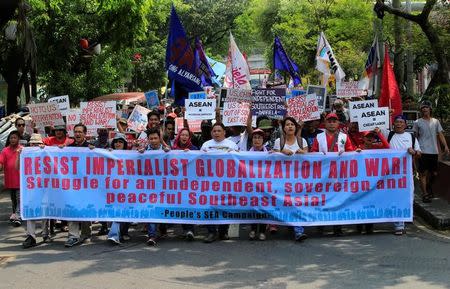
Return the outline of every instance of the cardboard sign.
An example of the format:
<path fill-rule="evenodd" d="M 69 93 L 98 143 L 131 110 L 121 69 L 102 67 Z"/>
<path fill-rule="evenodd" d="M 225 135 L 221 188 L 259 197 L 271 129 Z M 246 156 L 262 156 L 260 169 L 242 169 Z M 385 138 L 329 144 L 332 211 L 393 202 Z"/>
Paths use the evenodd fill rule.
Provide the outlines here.
<path fill-rule="evenodd" d="M 244 89 L 227 88 L 227 94 L 226 96 L 227 100 L 231 101 L 240 102 L 251 102 L 252 100 L 252 90 Z"/>
<path fill-rule="evenodd" d="M 188 120 L 188 122 L 189 130 L 193 133 L 197 133 L 201 132 L 201 125 L 202 121 L 200 120 Z M 177 134 L 179 130 L 184 127 L 184 122 L 183 118 L 179 117 L 175 119 L 175 131 Z"/>
<path fill-rule="evenodd" d="M 311 94 L 315 93 L 318 99 L 318 105 L 320 114 L 321 113 L 324 111 L 326 102 L 326 92 L 327 94 L 326 87 L 324 86 L 322 86 L 308 85 L 307 90 L 307 94 Z"/>
<path fill-rule="evenodd" d="M 414 123 L 419 117 L 419 113 L 418 111 L 410 110 L 403 110 L 403 114 L 406 118 L 406 126 L 407 124 L 406 130 L 410 132 L 412 132 L 413 127 Z"/>
<path fill-rule="evenodd" d="M 146 103 L 147 101 L 147 107 L 151 109 L 159 106 L 159 102 L 158 93 L 156 90 L 152 90 L 145 93 Z"/>
<path fill-rule="evenodd" d="M 350 122 L 357 122 L 358 120 L 358 115 L 360 110 L 369 108 L 373 109 L 378 108 L 378 100 L 374 99 L 375 100 L 371 100 L 359 101 L 349 102 L 349 110 Z"/>
<path fill-rule="evenodd" d="M 362 96 L 367 95 L 367 92 L 363 90 L 358 88 L 358 82 L 356 81 L 352 81 L 348 82 L 340 82 L 340 86 L 338 83 L 336 89 L 336 94 L 337 98 L 349 98 Z"/>
<path fill-rule="evenodd" d="M 185 118 L 189 120 L 207 120 L 215 118 L 216 101 L 213 99 L 185 99 L 185 106 L 186 109 L 185 114 Z"/>
<path fill-rule="evenodd" d="M 47 126 L 65 125 L 63 118 L 58 106 L 54 101 L 50 103 L 45 103 L 29 104 L 28 106 L 32 118 L 37 127 L 42 129 Z"/>
<path fill-rule="evenodd" d="M 206 99 L 207 97 L 207 95 L 205 91 L 202 91 L 198 92 L 190 92 L 188 96 L 189 99 Z"/>
<path fill-rule="evenodd" d="M 62 115 L 65 116 L 67 111 L 70 109 L 70 105 L 69 96 L 67 95 L 62 95 L 64 96 L 59 96 L 53 97 L 48 99 L 48 103 L 56 103 Z"/>
<path fill-rule="evenodd" d="M 385 107 L 379 107 L 377 108 L 368 108 L 359 110 L 358 115 L 358 123 L 359 131 L 362 132 L 367 131 L 371 131 L 377 127 L 381 129 L 389 129 L 389 108 Z"/>
<path fill-rule="evenodd" d="M 73 129 L 76 124 L 80 123 L 80 119 L 81 111 L 80 109 L 71 109 L 67 111 L 66 116 L 66 128 L 68 133 L 70 137 L 73 137 L 74 135 Z"/>
<path fill-rule="evenodd" d="M 251 106 L 250 102 L 238 102 L 226 101 L 224 104 L 223 115 L 222 117 L 224 126 L 246 126 L 247 120 L 249 114 L 250 106 Z"/>
<path fill-rule="evenodd" d="M 320 113 L 318 105 L 318 100 L 316 94 L 309 94 L 307 95 L 301 95 L 290 98 L 287 102 L 288 107 L 287 112 L 288 116 L 294 117 L 298 121 L 303 121 L 303 122 L 311 120 L 320 119 Z"/>
<path fill-rule="evenodd" d="M 253 89 L 252 92 L 252 115 L 257 116 L 266 115 L 272 118 L 281 119 L 286 115 L 285 99 L 286 89 Z"/>
<path fill-rule="evenodd" d="M 116 129 L 116 101 L 92 101 L 90 102 L 81 102 L 80 105 L 81 113 L 80 118 L 80 122 L 86 125 L 88 131 L 86 136 L 97 136 L 97 128 L 109 128 Z"/>
<path fill-rule="evenodd" d="M 147 114 L 152 110 L 150 110 L 140 105 L 136 105 L 129 117 L 127 122 L 128 124 L 128 128 L 137 132 L 141 132 L 146 129 L 148 122 Z"/>

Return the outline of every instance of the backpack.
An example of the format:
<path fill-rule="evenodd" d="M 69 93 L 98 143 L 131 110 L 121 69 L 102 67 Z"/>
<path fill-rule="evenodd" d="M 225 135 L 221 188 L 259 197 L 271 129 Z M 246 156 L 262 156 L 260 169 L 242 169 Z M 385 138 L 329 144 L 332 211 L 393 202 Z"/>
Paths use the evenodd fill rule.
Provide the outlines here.
<path fill-rule="evenodd" d="M 395 132 L 393 131 L 389 131 L 388 138 L 387 137 L 387 141 L 389 144 L 392 138 L 395 134 Z M 415 136 L 411 133 L 410 133 L 412 140 L 412 148 L 416 147 L 415 146 L 415 142 L 416 140 Z"/>

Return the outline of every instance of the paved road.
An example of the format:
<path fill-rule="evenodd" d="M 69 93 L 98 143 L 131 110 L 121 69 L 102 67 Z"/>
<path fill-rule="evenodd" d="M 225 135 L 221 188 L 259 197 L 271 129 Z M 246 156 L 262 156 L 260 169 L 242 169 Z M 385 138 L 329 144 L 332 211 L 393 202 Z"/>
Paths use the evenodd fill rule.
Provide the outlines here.
<path fill-rule="evenodd" d="M 357 235 L 353 228 L 347 228 L 347 235 L 343 237 L 319 236 L 313 228 L 306 230 L 313 236 L 305 242 L 300 244 L 291 241 L 291 231 L 284 229 L 264 242 L 251 242 L 246 239 L 247 233 L 245 226 L 241 226 L 241 239 L 203 245 L 200 235 L 195 242 L 189 243 L 176 236 L 179 230 L 178 226 L 169 230 L 169 238 L 160 242 L 156 248 L 145 246 L 145 236 L 137 229 L 132 231 L 133 240 L 120 246 L 111 246 L 104 241 L 105 237 L 93 237 L 90 243 L 69 249 L 63 246 L 67 234 L 57 233 L 53 242 L 25 250 L 21 246 L 24 236 L 24 228 L 12 228 L 7 221 L 9 210 L 9 200 L 4 194 L 0 194 L 0 267 L 0 288 L 168 288 L 336 288 L 340 289 L 361 288 L 450 288 L 450 232 L 439 235 L 417 223 L 409 226 L 407 236 L 397 237 L 392 234 L 389 225 L 376 225 L 375 235 Z"/>

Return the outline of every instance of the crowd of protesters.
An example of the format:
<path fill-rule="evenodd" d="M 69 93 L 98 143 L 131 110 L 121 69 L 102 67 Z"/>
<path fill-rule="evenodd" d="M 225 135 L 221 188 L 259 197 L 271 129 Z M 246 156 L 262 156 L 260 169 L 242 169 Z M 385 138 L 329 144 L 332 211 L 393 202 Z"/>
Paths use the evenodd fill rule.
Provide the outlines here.
<path fill-rule="evenodd" d="M 193 133 L 186 122 L 175 134 L 175 117 L 183 117 L 183 109 L 167 107 L 161 111 L 155 110 L 149 113 L 147 129 L 131 140 L 129 136 L 134 134 L 127 128 L 127 116 L 132 110 L 127 111 L 117 122 L 117 130 L 99 129 L 97 138 L 87 139 L 87 127 L 82 124 L 75 125 L 73 132 L 74 137 L 70 138 L 65 126 L 55 126 L 45 138 L 36 133 L 30 135 L 25 132 L 25 120 L 19 117 L 15 122 L 16 129 L 9 134 L 6 144 L 0 155 L 0 167 L 4 172 L 4 188 L 10 192 L 12 207 L 10 222 L 16 226 L 21 226 L 19 190 L 20 169 L 19 156 L 24 146 L 39 146 L 44 150 L 46 146 L 71 147 L 87 147 L 91 149 L 126 150 L 135 150 L 142 154 L 149 150 L 156 150 L 163 154 L 171 150 L 200 150 L 206 153 L 213 151 L 242 151 L 280 153 L 290 156 L 298 154 L 337 152 L 339 155 L 345 152 L 388 148 L 407 151 L 417 160 L 421 186 L 423 193 L 423 202 L 430 202 L 432 198 L 430 184 L 437 173 L 438 152 L 441 148 L 447 155 L 449 151 L 439 121 L 431 116 L 431 103 L 426 101 L 420 104 L 421 118 L 414 123 L 413 134 L 406 132 L 406 118 L 402 115 L 395 115 L 391 131 L 377 129 L 367 132 L 359 132 L 357 123 L 350 123 L 348 113 L 342 100 L 337 100 L 329 113 L 324 113 L 321 119 L 302 123 L 291 117 L 286 117 L 282 120 L 275 120 L 268 117 L 257 117 L 256 127 L 252 127 L 251 116 L 246 126 L 225 127 L 218 112 L 215 121 L 201 121 L 201 132 Z M 55 222 L 42 219 L 42 237 L 44 242 L 50 241 L 57 225 L 68 234 L 65 246 L 70 247 L 81 243 L 92 236 L 91 222 Z M 102 223 L 98 235 L 108 235 L 107 240 L 114 244 L 119 244 L 130 239 L 129 231 L 130 223 L 120 222 Z M 146 228 L 148 245 L 155 246 L 160 238 L 167 235 L 167 224 L 147 223 Z M 228 225 L 206 225 L 207 234 L 203 240 L 207 243 L 228 239 Z M 249 240 L 266 240 L 266 233 L 276 233 L 278 227 L 273 225 L 250 224 Z M 26 221 L 26 237 L 22 247 L 27 248 L 36 246 L 36 221 Z M 184 224 L 182 228 L 186 239 L 191 241 L 195 239 L 196 226 Z M 301 242 L 308 238 L 303 227 L 296 225 L 293 229 L 295 241 Z M 403 235 L 405 231 L 405 224 L 397 221 L 394 225 L 394 235 Z M 373 224 L 357 225 L 357 231 L 369 234 L 373 232 Z M 333 235 L 340 236 L 344 235 L 343 226 L 333 226 Z M 325 227 L 318 227 L 319 232 L 323 232 Z"/>

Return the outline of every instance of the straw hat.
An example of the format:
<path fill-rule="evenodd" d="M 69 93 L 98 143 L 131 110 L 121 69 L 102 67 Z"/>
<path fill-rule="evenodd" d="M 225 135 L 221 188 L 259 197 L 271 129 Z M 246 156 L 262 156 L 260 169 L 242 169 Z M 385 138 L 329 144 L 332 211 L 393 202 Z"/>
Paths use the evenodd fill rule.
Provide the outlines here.
<path fill-rule="evenodd" d="M 32 134 L 30 139 L 29 144 L 43 144 L 42 136 L 39 134 L 33 133 L 35 134 Z"/>

